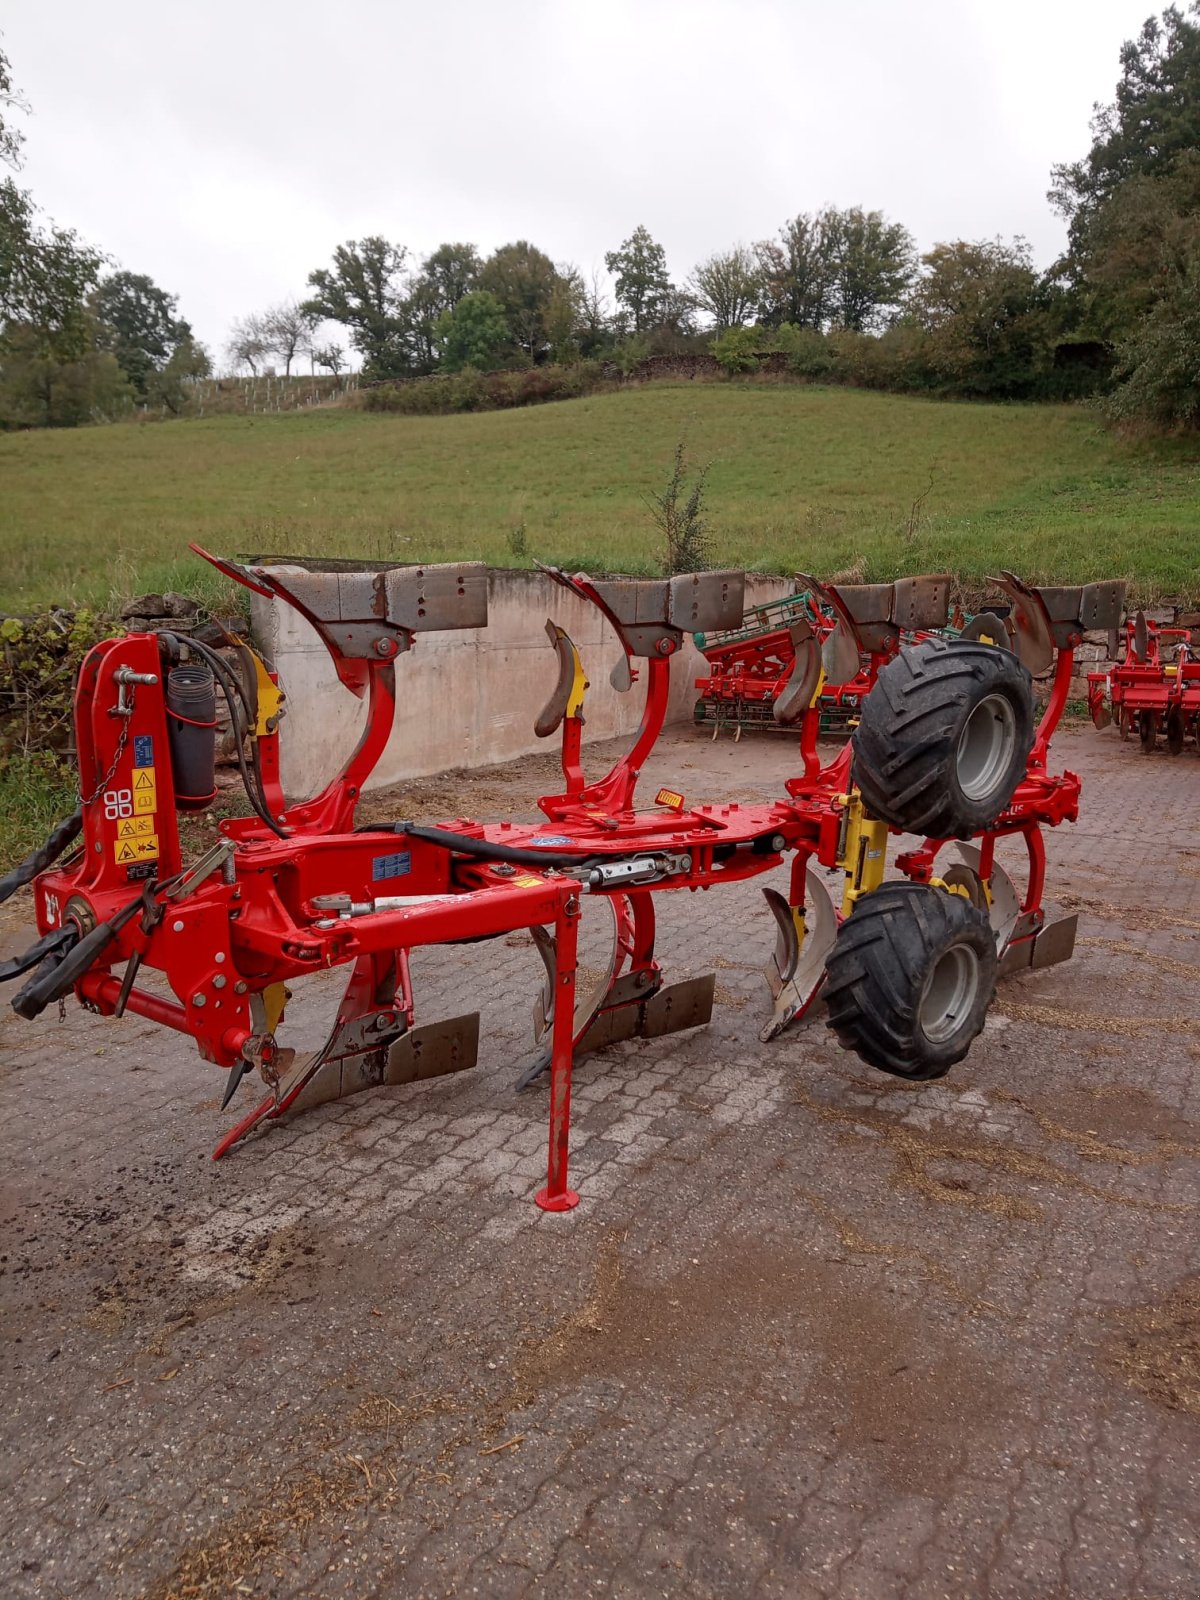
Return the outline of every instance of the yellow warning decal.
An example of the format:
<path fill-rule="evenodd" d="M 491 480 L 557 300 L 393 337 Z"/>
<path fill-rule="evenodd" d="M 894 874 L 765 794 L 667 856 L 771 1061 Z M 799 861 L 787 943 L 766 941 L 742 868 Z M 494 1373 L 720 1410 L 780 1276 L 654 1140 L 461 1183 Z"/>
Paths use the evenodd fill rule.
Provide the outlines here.
<path fill-rule="evenodd" d="M 682 794 L 667 788 L 659 789 L 655 799 L 655 804 L 678 811 L 682 810 L 684 803 L 684 798 Z"/>
<path fill-rule="evenodd" d="M 540 887 L 544 881 L 539 877 L 527 874 L 517 876 L 512 880 L 515 886 L 524 887 Z"/>
<path fill-rule="evenodd" d="M 148 815 L 120 820 L 117 825 L 117 838 L 121 840 L 140 837 L 153 834 L 155 824 L 152 816 Z"/>
<path fill-rule="evenodd" d="M 157 809 L 155 768 L 151 767 L 133 768 L 132 777 L 133 807 L 135 814 L 153 813 Z"/>
<path fill-rule="evenodd" d="M 158 834 L 149 834 L 137 838 L 127 839 L 119 839 L 113 843 L 114 856 L 118 864 L 125 864 L 148 859 L 157 859 L 160 853 Z"/>

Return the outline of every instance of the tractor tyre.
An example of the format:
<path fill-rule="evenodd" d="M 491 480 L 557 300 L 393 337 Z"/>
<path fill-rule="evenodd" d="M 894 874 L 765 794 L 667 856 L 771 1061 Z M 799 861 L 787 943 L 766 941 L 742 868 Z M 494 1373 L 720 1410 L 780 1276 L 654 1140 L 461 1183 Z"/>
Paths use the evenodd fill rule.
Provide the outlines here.
<path fill-rule="evenodd" d="M 861 710 L 861 720 L 853 738 L 853 777 L 869 812 L 898 830 L 937 838 L 968 838 L 990 827 L 1007 806 L 1024 774 L 1034 734 L 1034 705 L 1031 676 L 1013 653 L 987 643 L 930 637 L 904 649 L 882 669 Z"/>
<path fill-rule="evenodd" d="M 1138 713 L 1138 729 L 1140 746 L 1143 753 L 1148 754 L 1155 750 L 1157 739 L 1156 714 L 1148 710 L 1143 710 Z"/>
<path fill-rule="evenodd" d="M 994 988 L 998 964 L 995 939 L 986 914 L 966 898 L 931 886 L 904 881 L 888 883 L 862 898 L 841 928 L 826 964 L 825 996 L 829 1023 L 841 1044 L 881 1071 L 917 1082 L 938 1078 L 964 1057 L 983 1027 Z"/>
<path fill-rule="evenodd" d="M 1174 756 L 1181 754 L 1184 747 L 1185 737 L 1185 729 L 1183 716 L 1181 710 L 1177 707 L 1171 709 L 1167 714 L 1165 732 L 1168 752 Z"/>

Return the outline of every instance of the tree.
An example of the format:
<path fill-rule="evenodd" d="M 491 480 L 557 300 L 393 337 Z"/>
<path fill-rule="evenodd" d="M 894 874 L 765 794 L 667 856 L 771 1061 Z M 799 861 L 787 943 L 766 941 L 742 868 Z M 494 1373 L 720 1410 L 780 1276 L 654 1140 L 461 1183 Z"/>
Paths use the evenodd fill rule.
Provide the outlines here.
<path fill-rule="evenodd" d="M 315 348 L 313 352 L 313 360 L 317 366 L 332 373 L 336 378 L 346 365 L 345 350 L 339 345 L 332 343 L 323 347 Z"/>
<path fill-rule="evenodd" d="M 191 337 L 190 326 L 176 316 L 177 299 L 160 288 L 148 276 L 119 271 L 103 279 L 91 297 L 90 305 L 96 320 L 98 346 L 112 352 L 138 396 L 146 395 L 150 375 L 164 367 L 180 342 Z"/>
<path fill-rule="evenodd" d="M 1168 6 L 1160 19 L 1149 17 L 1137 38 L 1123 44 L 1120 54 L 1121 74 L 1112 104 L 1094 106 L 1092 148 L 1082 160 L 1053 167 L 1049 198 L 1069 223 L 1071 267 L 1078 273 L 1087 252 L 1086 237 L 1091 221 L 1119 187 L 1134 177 L 1164 177 L 1183 154 L 1200 147 L 1200 27 L 1191 19 L 1200 16 L 1200 3 L 1194 0 L 1186 16 L 1175 6 Z"/>
<path fill-rule="evenodd" d="M 104 257 L 81 241 L 73 231 L 39 226 L 31 197 L 8 178 L 0 183 L 0 328 L 18 324 L 38 329 L 42 348 L 56 359 L 74 359 L 86 349 L 92 332 L 86 313 L 86 299 L 96 284 Z"/>
<path fill-rule="evenodd" d="M 269 349 L 284 361 L 285 376 L 290 376 L 292 362 L 298 354 L 311 350 L 313 334 L 318 320 L 314 313 L 290 299 L 268 309 L 258 321 Z"/>
<path fill-rule="evenodd" d="M 655 242 L 645 227 L 640 224 L 618 250 L 605 254 L 605 266 L 614 277 L 616 300 L 628 314 L 635 335 L 661 325 L 664 303 L 673 288 L 667 271 L 665 253 L 662 246 Z"/>
<path fill-rule="evenodd" d="M 544 356 L 550 343 L 547 327 L 547 314 L 554 295 L 558 276 L 554 263 L 546 254 L 527 241 L 522 240 L 499 247 L 484 264 L 478 275 L 478 288 L 489 293 L 499 302 L 506 316 L 512 340 L 535 361 Z"/>
<path fill-rule="evenodd" d="M 580 301 L 580 349 L 584 356 L 590 356 L 610 343 L 612 336 L 607 299 L 601 287 L 599 273 L 593 269 L 589 284 L 583 285 Z"/>
<path fill-rule="evenodd" d="M 149 403 L 162 406 L 174 416 L 185 410 L 189 398 L 187 386 L 199 379 L 211 376 L 212 364 L 207 349 L 189 333 L 178 341 L 168 360 L 163 367 L 152 374 L 148 384 L 147 399 Z"/>
<path fill-rule="evenodd" d="M 82 243 L 74 232 L 53 227 L 45 230 L 37 220 L 37 210 L 29 193 L 19 188 L 10 177 L 0 182 L 0 336 L 17 323 L 39 330 L 33 340 L 41 352 L 53 359 L 75 358 L 87 348 L 90 333 L 85 310 L 86 297 L 95 284 L 103 261 L 101 254 Z M 13 109 L 28 113 L 29 105 L 13 85 L 8 58 L 0 51 L 0 162 L 16 170 L 20 166 L 24 135 L 8 118 Z"/>
<path fill-rule="evenodd" d="M 117 406 L 125 381 L 113 358 L 94 351 L 94 323 L 86 302 L 98 279 L 103 257 L 70 231 L 40 224 L 32 197 L 8 177 L 0 183 L 0 404 L 7 419 L 37 425 L 70 424 L 89 419 L 100 407 Z M 8 59 L 0 53 L 0 162 L 15 169 L 19 166 L 23 137 L 7 117 L 13 109 L 28 111 L 28 105 L 13 86 Z"/>
<path fill-rule="evenodd" d="M 753 314 L 759 293 L 760 281 L 754 254 L 746 246 L 738 245 L 727 252 L 712 255 L 693 270 L 687 285 L 698 307 L 712 317 L 718 331 L 743 326 Z"/>
<path fill-rule="evenodd" d="M 1120 420 L 1148 424 L 1160 428 L 1200 428 L 1200 250 L 1194 242 L 1188 257 L 1172 275 L 1170 287 L 1117 348 L 1117 374 L 1121 381 L 1108 402 L 1110 414 Z"/>
<path fill-rule="evenodd" d="M 404 246 L 393 244 L 377 235 L 349 242 L 335 249 L 332 268 L 314 270 L 307 279 L 314 292 L 301 308 L 314 318 L 339 322 L 348 328 L 351 345 L 363 356 L 365 375 L 376 378 L 402 376 L 413 369 L 409 319 L 406 314 L 406 287 L 402 275 L 408 253 Z"/>
<path fill-rule="evenodd" d="M 912 237 L 901 224 L 887 222 L 881 212 L 852 207 L 844 211 L 830 210 L 824 213 L 824 228 L 828 236 L 828 255 L 831 271 L 830 291 L 832 318 L 842 328 L 859 332 L 878 327 L 888 313 L 900 304 L 912 280 L 915 266 L 915 249 Z"/>
<path fill-rule="evenodd" d="M 128 408 L 134 395 L 112 352 L 98 350 L 88 329 L 72 354 L 47 342 L 44 329 L 32 324 L 7 324 L 0 346 L 0 426 L 46 427 L 76 426 L 93 421 L 110 420 Z"/>
<path fill-rule="evenodd" d="M 237 321 L 232 325 L 226 349 L 229 358 L 235 367 L 248 366 L 252 375 L 257 376 L 259 363 L 264 361 L 271 352 L 273 347 L 260 316 L 253 314 Z"/>
<path fill-rule="evenodd" d="M 438 315 L 455 309 L 462 299 L 476 288 L 482 263 L 477 248 L 468 242 L 443 243 L 424 260 L 414 288 L 423 286 L 427 289 L 429 303 Z"/>
<path fill-rule="evenodd" d="M 509 324 L 503 308 L 495 296 L 485 290 L 471 292 L 462 297 L 453 309 L 443 312 L 436 325 L 436 338 L 442 368 L 453 373 L 467 367 L 485 371 L 494 367 L 501 351 L 510 343 Z"/>
<path fill-rule="evenodd" d="M 779 241 L 763 241 L 755 247 L 761 286 L 759 304 L 760 319 L 769 326 L 790 325 L 822 330 L 832 315 L 832 299 L 831 220 L 838 214 L 828 209 L 810 215 L 799 214 L 780 229 Z"/>
<path fill-rule="evenodd" d="M 1029 244 L 1019 237 L 1009 245 L 1002 240 L 941 243 L 921 258 L 924 272 L 910 295 L 907 310 L 926 334 L 925 355 L 938 378 L 974 393 L 1013 396 L 1029 392 L 1050 351 L 1041 280 L 1033 267 Z"/>
<path fill-rule="evenodd" d="M 21 152 L 24 141 L 24 134 L 12 125 L 6 114 L 15 109 L 27 114 L 30 110 L 28 103 L 13 85 L 10 64 L 4 52 L 0 50 L 0 163 L 17 170 L 21 165 Z"/>
<path fill-rule="evenodd" d="M 412 283 L 406 307 L 416 361 L 421 370 L 432 370 L 438 359 L 437 324 L 443 316 L 454 311 L 463 298 L 476 287 L 481 263 L 477 248 L 471 243 L 454 242 L 442 244 L 423 261 L 421 270 Z"/>

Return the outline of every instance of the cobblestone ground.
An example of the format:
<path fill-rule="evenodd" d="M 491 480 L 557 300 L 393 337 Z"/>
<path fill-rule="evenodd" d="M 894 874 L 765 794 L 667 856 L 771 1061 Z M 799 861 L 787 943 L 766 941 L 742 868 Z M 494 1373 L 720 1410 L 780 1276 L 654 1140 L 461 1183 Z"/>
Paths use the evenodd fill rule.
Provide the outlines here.
<path fill-rule="evenodd" d="M 375 1091 L 274 1129 L 214 1166 L 220 1084 L 185 1041 L 137 1020 L 1 1021 L 4 1405 L 0 1427 L 0 1592 L 9 1597 L 592 1595 L 818 1597 L 1195 1597 L 1200 1590 L 1200 1162 L 1200 1094 L 1195 1003 L 1200 962 L 1200 758 L 1143 755 L 1088 729 L 1059 736 L 1056 757 L 1085 776 L 1085 819 L 1050 836 L 1051 894 L 1083 919 L 1074 962 L 1007 982 L 970 1058 L 938 1085 L 907 1087 L 842 1054 L 820 1020 L 759 1047 L 771 929 L 755 888 L 660 901 L 660 953 L 673 976 L 719 964 L 716 1015 L 707 1030 L 613 1047 L 578 1066 L 574 1172 L 584 1201 L 571 1216 L 543 1217 L 531 1203 L 544 1163 L 545 1089 L 515 1096 L 539 966 L 524 936 L 416 957 L 422 1020 L 479 1006 L 484 1031 L 478 1070 L 416 1089 Z M 737 785 L 770 795 L 791 754 L 770 739 L 715 744 L 686 730 L 667 741 L 650 780 L 679 776 L 697 800 Z M 304 996 L 295 1014 L 314 1043 L 329 990 Z"/>

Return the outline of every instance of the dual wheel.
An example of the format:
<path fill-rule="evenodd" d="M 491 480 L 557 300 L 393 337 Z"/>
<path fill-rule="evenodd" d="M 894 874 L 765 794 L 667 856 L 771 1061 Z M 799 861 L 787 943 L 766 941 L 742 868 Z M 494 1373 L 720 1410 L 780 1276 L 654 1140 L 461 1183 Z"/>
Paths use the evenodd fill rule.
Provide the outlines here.
<path fill-rule="evenodd" d="M 898 830 L 936 839 L 969 838 L 995 824 L 1025 773 L 1034 734 L 1034 704 L 1030 675 L 1010 651 L 976 641 L 930 638 L 903 651 L 884 668 L 865 702 L 853 742 L 853 777 L 869 812 Z M 842 927 L 825 966 L 828 1019 L 841 1044 L 881 1070 L 915 1081 L 939 1077 L 964 1056 L 983 1027 L 998 971 L 996 940 L 985 908 L 967 895 L 903 880 L 887 883 L 861 898 Z"/>

